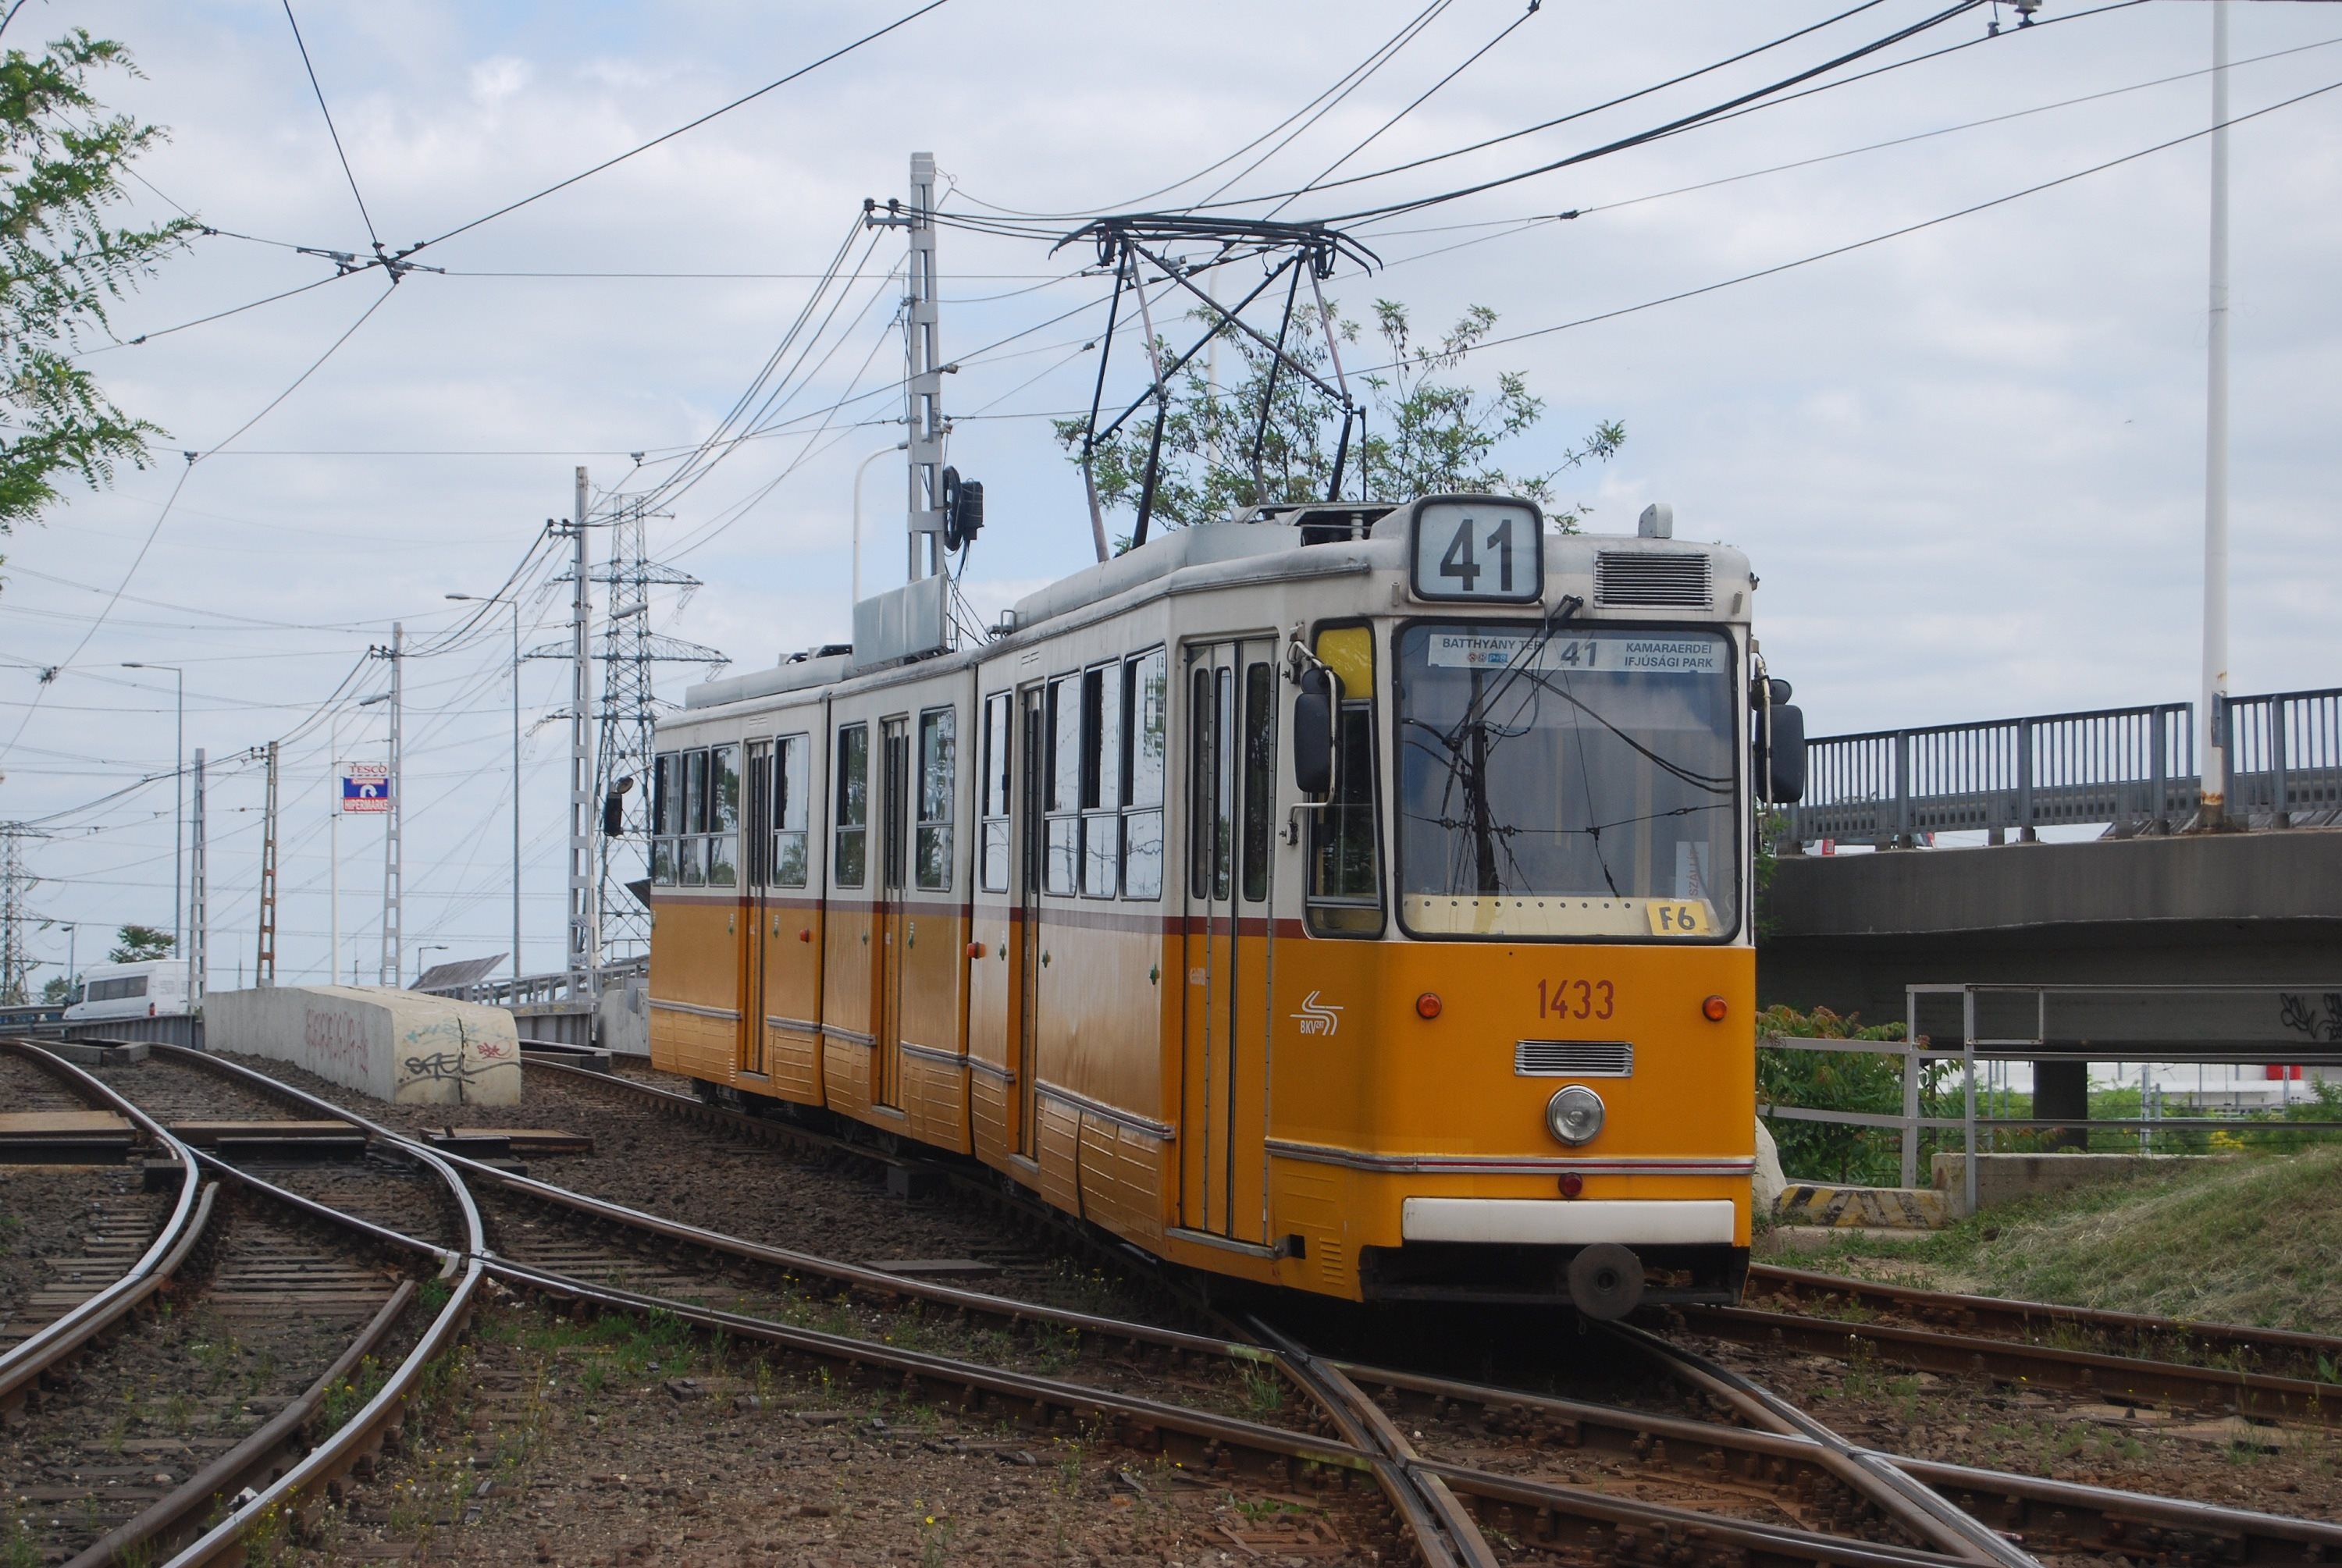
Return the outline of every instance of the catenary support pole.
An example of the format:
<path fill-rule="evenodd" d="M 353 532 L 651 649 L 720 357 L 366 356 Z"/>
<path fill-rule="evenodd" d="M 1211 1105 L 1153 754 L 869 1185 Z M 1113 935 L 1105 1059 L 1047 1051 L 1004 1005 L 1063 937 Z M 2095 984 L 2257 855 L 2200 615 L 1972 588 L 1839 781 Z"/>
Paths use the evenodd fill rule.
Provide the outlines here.
<path fill-rule="evenodd" d="M 512 950 L 510 957 L 513 979 L 517 982 L 523 974 L 521 947 L 523 924 L 521 882 L 522 844 L 522 801 L 520 695 L 521 668 L 520 636 L 520 608 L 516 596 L 508 603 L 512 613 Z"/>
<path fill-rule="evenodd" d="M 2203 588 L 2202 692 L 2198 720 L 2202 827 L 2218 828 L 2229 814 L 2227 798 L 2232 746 L 2226 701 L 2228 685 L 2228 359 L 2230 313 L 2228 208 L 2228 65 L 2227 6 L 2220 0 L 2210 5 L 2213 35 L 2212 110 L 2214 127 L 2210 138 L 2210 189 L 2207 400 L 2207 436 Z"/>
<path fill-rule="evenodd" d="M 574 994 L 592 998 L 596 989 L 598 950 L 596 930 L 598 921 L 594 872 L 596 814 L 590 798 L 593 782 L 590 675 L 590 555 L 587 523 L 589 494 L 587 469 L 581 464 L 575 471 L 574 510 L 570 534 L 573 544 L 573 575 L 569 901 L 566 964 Z"/>
<path fill-rule="evenodd" d="M 255 983 L 257 987 L 274 986 L 275 979 L 275 944 L 277 922 L 277 859 L 279 742 L 271 740 L 266 750 L 261 878 L 258 895 L 259 928 L 255 953 Z"/>
<path fill-rule="evenodd" d="M 197 747 L 194 754 L 191 849 L 188 884 L 188 994 L 191 1005 L 200 1005 L 205 988 L 207 957 L 205 938 L 207 926 L 205 848 L 206 841 L 205 749 Z"/>
<path fill-rule="evenodd" d="M 940 411 L 943 366 L 940 360 L 936 262 L 936 231 L 933 219 L 936 170 L 932 153 L 915 153 L 911 157 L 906 324 L 909 359 L 906 386 L 908 426 L 907 504 L 909 528 L 907 581 L 943 571 L 942 465 L 946 428 Z"/>
<path fill-rule="evenodd" d="M 381 955 L 377 981 L 384 986 L 396 987 L 403 984 L 401 915 L 403 904 L 402 826 L 405 807 L 402 771 L 403 675 L 404 644 L 403 623 L 395 623 L 389 653 L 390 676 L 388 711 L 387 784 L 388 800 L 385 818 L 385 866 Z"/>
<path fill-rule="evenodd" d="M 338 750 L 338 713 L 329 730 L 329 951 L 325 972 L 326 984 L 338 984 L 341 928 L 339 896 L 339 822 L 343 813 L 343 767 Z"/>

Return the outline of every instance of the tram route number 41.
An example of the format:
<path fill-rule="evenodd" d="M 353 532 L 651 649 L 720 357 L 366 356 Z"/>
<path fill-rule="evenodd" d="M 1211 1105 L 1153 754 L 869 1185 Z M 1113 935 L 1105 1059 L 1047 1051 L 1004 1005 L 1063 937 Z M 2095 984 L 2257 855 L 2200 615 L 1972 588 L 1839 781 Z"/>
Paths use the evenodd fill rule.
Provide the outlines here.
<path fill-rule="evenodd" d="M 1542 514 L 1533 504 L 1504 498 L 1426 501 L 1418 504 L 1410 524 L 1410 590 L 1415 597 L 1424 601 L 1508 604 L 1534 604 L 1544 596 Z"/>

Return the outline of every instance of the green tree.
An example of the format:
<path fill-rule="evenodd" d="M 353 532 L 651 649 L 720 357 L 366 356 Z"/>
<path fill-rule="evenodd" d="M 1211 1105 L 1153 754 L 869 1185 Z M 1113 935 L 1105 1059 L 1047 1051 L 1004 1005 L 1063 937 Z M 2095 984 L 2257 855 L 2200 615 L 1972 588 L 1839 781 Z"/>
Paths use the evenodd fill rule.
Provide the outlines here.
<path fill-rule="evenodd" d="M 42 1003 L 46 1005 L 59 1005 L 70 1001 L 72 986 L 70 978 L 63 975 L 52 977 L 44 984 L 42 994 Z"/>
<path fill-rule="evenodd" d="M 1388 367 L 1362 376 L 1369 407 L 1363 441 L 1354 432 L 1342 478 L 1345 494 L 1356 494 L 1362 464 L 1370 494 L 1395 500 L 1443 492 L 1507 493 L 1536 500 L 1564 532 L 1576 531 L 1588 507 L 1553 505 L 1555 484 L 1564 473 L 1613 455 L 1626 437 L 1623 424 L 1603 421 L 1578 443 L 1546 451 L 1537 465 L 1517 474 L 1498 463 L 1498 446 L 1529 435 L 1546 410 L 1519 373 L 1504 372 L 1489 388 L 1449 379 L 1498 321 L 1495 311 L 1475 305 L 1432 345 L 1415 342 L 1408 309 L 1397 301 L 1376 301 L 1376 330 Z M 1271 394 L 1272 352 L 1245 335 L 1224 327 L 1220 340 L 1236 353 L 1243 368 L 1236 385 L 1213 394 L 1200 353 L 1173 374 L 1151 526 L 1181 526 L 1225 518 L 1241 506 L 1323 501 L 1340 450 L 1341 414 L 1319 386 L 1287 365 L 1277 366 Z M 1153 430 L 1154 410 L 1144 406 L 1093 452 L 1093 468 L 1101 506 L 1135 513 L 1142 491 Z M 1286 339 L 1286 355 L 1330 386 L 1335 381 L 1322 333 L 1297 316 Z M 1056 421 L 1056 435 L 1076 464 L 1082 456 L 1086 420 Z M 1336 320 L 1335 335 L 1345 345 L 1361 341 L 1357 324 Z"/>
<path fill-rule="evenodd" d="M 55 481 L 71 474 L 94 489 L 111 483 L 118 462 L 145 466 L 149 438 L 168 433 L 118 408 L 73 357 L 88 336 L 110 334 L 107 305 L 152 273 L 160 258 L 185 246 L 202 225 L 186 216 L 144 227 L 117 227 L 109 222 L 134 160 L 165 136 L 161 128 L 107 112 L 88 88 L 93 73 L 109 68 L 137 75 L 125 46 L 76 28 L 35 55 L 12 47 L 0 59 L 0 534 L 40 515 L 56 497 Z"/>
<path fill-rule="evenodd" d="M 122 926 L 117 931 L 117 944 L 109 954 L 109 961 L 117 964 L 137 963 L 170 957 L 175 946 L 175 938 L 167 932 L 134 924 Z"/>

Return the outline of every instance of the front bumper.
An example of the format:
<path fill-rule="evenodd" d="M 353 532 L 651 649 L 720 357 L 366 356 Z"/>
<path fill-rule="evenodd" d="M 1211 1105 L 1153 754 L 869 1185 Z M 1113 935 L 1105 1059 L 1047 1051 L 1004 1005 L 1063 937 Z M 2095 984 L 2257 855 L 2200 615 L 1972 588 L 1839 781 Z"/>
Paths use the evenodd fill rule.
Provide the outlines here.
<path fill-rule="evenodd" d="M 1586 1202 L 1527 1199 L 1410 1196 L 1402 1202 L 1401 1233 L 1405 1243 L 1557 1245 L 1576 1247 L 1596 1243 L 1617 1243 L 1641 1252 L 1666 1246 L 1732 1243 L 1736 1223 L 1736 1206 L 1729 1199 L 1621 1199 Z"/>

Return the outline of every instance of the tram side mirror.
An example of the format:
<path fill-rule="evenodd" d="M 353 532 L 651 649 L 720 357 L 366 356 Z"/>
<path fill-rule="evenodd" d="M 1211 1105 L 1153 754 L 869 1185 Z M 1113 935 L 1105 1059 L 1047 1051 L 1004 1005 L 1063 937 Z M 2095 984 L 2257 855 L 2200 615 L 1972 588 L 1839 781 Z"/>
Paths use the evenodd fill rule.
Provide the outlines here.
<path fill-rule="evenodd" d="M 1767 781 L 1766 798 L 1770 804 L 1784 804 L 1799 803 L 1805 792 L 1807 777 L 1807 753 L 1805 723 L 1801 708 L 1785 702 L 1771 705 L 1765 750 Z M 1776 684 L 1786 688 L 1787 682 Z"/>
<path fill-rule="evenodd" d="M 1323 666 L 1309 665 L 1301 674 L 1294 704 L 1293 744 L 1295 783 L 1300 794 L 1320 797 L 1330 793 L 1333 784 L 1335 679 Z"/>

